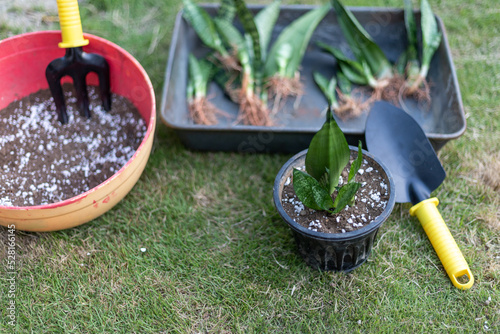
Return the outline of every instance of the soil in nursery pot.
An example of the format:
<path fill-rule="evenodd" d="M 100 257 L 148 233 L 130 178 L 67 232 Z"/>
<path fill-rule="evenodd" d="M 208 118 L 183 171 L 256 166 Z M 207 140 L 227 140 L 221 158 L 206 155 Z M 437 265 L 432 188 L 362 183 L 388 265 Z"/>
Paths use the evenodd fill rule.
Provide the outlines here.
<path fill-rule="evenodd" d="M 330 214 L 325 211 L 318 211 L 305 207 L 295 194 L 291 177 L 287 180 L 283 189 L 282 198 L 282 204 L 285 212 L 299 224 L 313 231 L 328 233 L 345 233 L 359 229 L 367 225 L 382 213 L 388 203 L 389 195 L 389 182 L 385 174 L 371 158 L 364 157 L 362 165 L 355 177 L 355 181 L 362 184 L 355 197 L 355 205 L 347 207 L 337 214 Z M 342 172 L 342 181 L 347 183 L 347 177 L 351 164 L 357 156 L 357 152 L 351 152 L 350 162 Z M 331 196 L 335 198 L 336 192 Z"/>
<path fill-rule="evenodd" d="M 67 124 L 60 124 L 50 91 L 46 89 L 38 91 L 12 103 L 0 111 L 0 163 L 2 167 L 0 174 L 0 206 L 29 206 L 50 204 L 76 196 L 95 187 L 109 178 L 121 168 L 131 158 L 143 139 L 146 132 L 146 125 L 134 105 L 126 98 L 112 94 L 112 110 L 107 112 L 102 109 L 98 87 L 88 86 L 91 115 L 90 119 L 80 116 L 76 106 L 76 99 L 72 84 L 63 84 L 69 119 Z"/>

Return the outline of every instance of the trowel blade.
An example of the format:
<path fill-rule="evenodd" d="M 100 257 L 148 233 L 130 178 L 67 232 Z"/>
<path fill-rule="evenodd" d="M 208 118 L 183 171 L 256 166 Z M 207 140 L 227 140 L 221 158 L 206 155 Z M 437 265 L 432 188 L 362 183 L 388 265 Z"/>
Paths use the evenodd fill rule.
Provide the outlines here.
<path fill-rule="evenodd" d="M 408 202 L 415 204 L 429 197 L 431 192 L 437 188 L 445 178 L 446 174 L 431 144 L 419 124 L 408 114 L 403 110 L 383 101 L 374 102 L 367 120 L 365 137 L 368 150 L 380 159 L 389 169 L 394 179 L 396 186 L 396 201 L 401 203 Z"/>

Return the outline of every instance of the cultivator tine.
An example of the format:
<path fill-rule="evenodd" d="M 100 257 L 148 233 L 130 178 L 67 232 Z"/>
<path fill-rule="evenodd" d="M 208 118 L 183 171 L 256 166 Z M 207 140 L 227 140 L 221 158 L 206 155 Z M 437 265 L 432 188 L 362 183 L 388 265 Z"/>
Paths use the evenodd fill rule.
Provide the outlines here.
<path fill-rule="evenodd" d="M 100 94 L 101 99 L 104 110 L 109 111 L 111 110 L 111 98 L 110 83 L 109 66 L 106 60 L 102 56 L 95 54 L 87 54 L 93 58 L 92 61 L 99 70 L 94 72 L 97 72 L 99 82 Z"/>
<path fill-rule="evenodd" d="M 50 63 L 46 70 L 46 76 L 52 96 L 54 100 L 56 106 L 56 110 L 59 116 L 58 119 L 62 124 L 66 124 L 68 121 L 68 116 L 66 111 L 66 107 L 65 103 L 63 90 L 60 81 L 60 77 L 58 76 L 58 72 L 53 69 L 60 66 L 61 58 L 55 60 Z"/>
<path fill-rule="evenodd" d="M 86 81 L 84 75 L 83 77 L 79 76 L 80 77 L 73 77 L 73 83 L 76 94 L 77 102 L 78 109 L 82 117 L 90 118 L 91 114 L 89 108 L 89 101 L 88 97 Z"/>

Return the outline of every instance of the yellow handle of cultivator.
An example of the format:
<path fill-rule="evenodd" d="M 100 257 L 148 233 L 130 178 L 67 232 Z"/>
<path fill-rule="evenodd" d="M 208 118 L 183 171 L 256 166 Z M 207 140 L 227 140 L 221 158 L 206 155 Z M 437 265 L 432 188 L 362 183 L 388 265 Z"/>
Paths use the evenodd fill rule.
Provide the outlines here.
<path fill-rule="evenodd" d="M 410 214 L 417 217 L 421 223 L 437 254 L 454 286 L 463 290 L 471 288 L 474 282 L 474 278 L 466 261 L 437 208 L 439 202 L 437 198 L 431 198 L 414 205 L 410 210 Z M 462 284 L 458 279 L 462 278 L 464 275 L 468 277 L 468 282 Z"/>
<path fill-rule="evenodd" d="M 57 0 L 58 11 L 60 23 L 62 38 L 62 42 L 57 45 L 61 48 L 71 48 L 84 46 L 89 44 L 89 40 L 83 38 L 83 34 L 78 4 L 77 0 Z"/>

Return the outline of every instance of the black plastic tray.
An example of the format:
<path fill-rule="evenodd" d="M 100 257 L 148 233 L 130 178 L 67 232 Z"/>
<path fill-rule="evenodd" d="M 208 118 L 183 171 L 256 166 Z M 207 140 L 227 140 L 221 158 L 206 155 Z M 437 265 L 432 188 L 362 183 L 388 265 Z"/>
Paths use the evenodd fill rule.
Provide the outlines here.
<path fill-rule="evenodd" d="M 272 152 L 295 153 L 308 147 L 310 140 L 321 126 L 324 120 L 322 112 L 327 106 L 326 100 L 312 79 L 312 71 L 319 71 L 328 77 L 334 74 L 336 65 L 333 57 L 320 51 L 315 42 L 320 41 L 339 47 L 348 53 L 349 49 L 337 21 L 335 14 L 332 9 L 316 29 L 301 66 L 301 78 L 305 86 L 305 95 L 301 98 L 297 109 L 292 109 L 292 100 L 288 105 L 287 111 L 277 115 L 276 125 L 270 127 L 238 125 L 234 124 L 238 110 L 238 106 L 225 97 L 223 92 L 214 82 L 210 85 L 208 94 L 215 105 L 228 113 L 232 117 L 219 119 L 219 123 L 214 126 L 196 125 L 189 119 L 186 97 L 186 88 L 188 72 L 188 56 L 190 52 L 200 56 L 208 52 L 194 31 L 182 17 L 182 10 L 177 15 L 171 45 L 162 97 L 161 119 L 169 127 L 173 128 L 185 146 L 194 150 L 234 151 L 254 153 L 268 153 Z M 439 29 L 443 32 L 443 40 L 431 63 L 428 79 L 431 84 L 431 105 L 421 111 L 414 101 L 406 101 L 406 110 L 419 122 L 437 152 L 448 140 L 457 138 L 465 132 L 466 122 L 460 92 L 445 30 L 442 21 L 438 18 Z M 403 9 L 375 7 L 350 7 L 353 13 L 386 54 L 389 59 L 394 62 L 407 46 Z M 338 119 L 339 126 L 346 135 L 349 144 L 357 145 L 358 140 L 364 140 L 365 125 L 367 113 L 363 113 L 360 117 L 343 121 Z M 286 25 L 315 6 L 297 5 L 281 6 L 280 15 L 273 33 L 273 41 Z M 211 15 L 215 15 L 218 5 L 202 5 Z M 264 7 L 256 5 L 248 7 L 255 13 Z M 417 12 L 417 24 L 419 21 L 419 13 Z"/>

